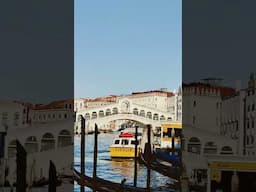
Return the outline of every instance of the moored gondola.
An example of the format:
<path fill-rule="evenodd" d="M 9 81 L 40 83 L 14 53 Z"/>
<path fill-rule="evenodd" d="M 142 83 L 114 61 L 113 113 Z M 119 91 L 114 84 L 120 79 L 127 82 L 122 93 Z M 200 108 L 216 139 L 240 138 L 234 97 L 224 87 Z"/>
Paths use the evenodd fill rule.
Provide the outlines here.
<path fill-rule="evenodd" d="M 173 167 L 170 163 L 170 166 L 164 164 L 159 161 L 153 154 L 151 155 L 152 159 L 151 161 L 148 161 L 144 154 L 141 154 L 140 157 L 140 162 L 146 165 L 149 165 L 149 168 L 165 176 L 169 177 L 177 182 L 179 178 L 180 170 L 180 168 L 178 167 Z"/>
<path fill-rule="evenodd" d="M 111 181 L 105 180 L 101 178 L 97 177 L 95 178 L 84 175 L 83 175 L 76 170 L 74 168 L 74 178 L 80 186 L 85 186 L 97 191 L 112 192 L 120 191 L 127 192 L 146 192 L 147 190 L 143 188 L 135 187 L 127 185 L 124 184 L 125 179 L 120 183 L 116 183 Z"/>

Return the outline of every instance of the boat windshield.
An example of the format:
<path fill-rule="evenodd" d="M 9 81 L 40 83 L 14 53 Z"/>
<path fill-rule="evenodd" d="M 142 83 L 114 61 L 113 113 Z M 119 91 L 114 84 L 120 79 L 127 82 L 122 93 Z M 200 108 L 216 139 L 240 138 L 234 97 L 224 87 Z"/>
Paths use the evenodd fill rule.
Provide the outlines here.
<path fill-rule="evenodd" d="M 114 142 L 114 144 L 119 144 L 120 142 L 119 138 L 118 140 L 117 138 Z"/>
<path fill-rule="evenodd" d="M 128 145 L 129 144 L 129 140 L 127 139 L 123 139 L 121 144 L 124 145 Z"/>

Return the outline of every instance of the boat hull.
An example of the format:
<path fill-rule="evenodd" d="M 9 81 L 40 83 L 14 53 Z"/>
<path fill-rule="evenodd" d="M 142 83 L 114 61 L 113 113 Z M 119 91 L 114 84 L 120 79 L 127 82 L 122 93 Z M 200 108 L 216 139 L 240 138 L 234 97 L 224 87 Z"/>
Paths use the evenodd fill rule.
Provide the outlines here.
<path fill-rule="evenodd" d="M 110 154 L 111 158 L 134 158 L 135 156 L 135 148 L 129 147 L 110 147 L 109 150 L 110 150 Z M 137 157 L 139 156 L 139 148 L 138 150 Z"/>
<path fill-rule="evenodd" d="M 155 152 L 156 157 L 162 160 L 173 163 L 180 163 L 180 157 L 177 155 L 171 155 L 170 152 L 169 153 L 167 149 L 156 149 Z"/>

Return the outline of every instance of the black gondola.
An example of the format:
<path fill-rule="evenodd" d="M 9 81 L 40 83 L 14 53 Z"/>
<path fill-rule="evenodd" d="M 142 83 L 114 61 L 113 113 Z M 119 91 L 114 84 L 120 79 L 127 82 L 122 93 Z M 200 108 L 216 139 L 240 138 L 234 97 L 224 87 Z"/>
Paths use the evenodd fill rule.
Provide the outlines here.
<path fill-rule="evenodd" d="M 84 175 L 83 175 L 76 170 L 74 168 L 74 178 L 80 186 L 85 186 L 97 191 L 102 192 L 114 192 L 118 191 L 123 192 L 144 192 L 148 191 L 144 188 L 135 187 L 126 185 L 125 186 L 124 182 L 120 183 L 117 183 L 102 179 L 102 178 L 97 177 L 95 178 Z"/>
<path fill-rule="evenodd" d="M 156 171 L 161 174 L 165 176 L 169 177 L 174 180 L 178 182 L 179 176 L 180 169 L 177 167 L 172 167 L 171 165 L 169 166 L 165 165 L 156 159 L 156 158 L 151 158 L 153 159 L 149 165 L 152 170 Z M 141 154 L 140 157 L 140 162 L 146 165 L 148 164 L 148 163 L 143 154 Z M 151 156 L 153 157 L 153 155 Z"/>

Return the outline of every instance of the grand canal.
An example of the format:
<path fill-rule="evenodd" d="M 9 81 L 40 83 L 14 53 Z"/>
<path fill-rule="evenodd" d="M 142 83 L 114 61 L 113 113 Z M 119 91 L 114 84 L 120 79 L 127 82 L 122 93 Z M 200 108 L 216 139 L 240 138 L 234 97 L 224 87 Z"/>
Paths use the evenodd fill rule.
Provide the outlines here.
<path fill-rule="evenodd" d="M 133 160 L 111 160 L 110 155 L 108 148 L 112 142 L 113 138 L 115 137 L 117 133 L 101 133 L 98 137 L 98 153 L 97 172 L 97 176 L 108 180 L 118 182 L 120 183 L 123 178 L 126 178 L 126 184 L 133 184 L 133 176 L 134 164 Z M 86 174 L 92 176 L 93 170 L 93 153 L 94 139 L 94 135 L 86 135 L 85 142 L 86 140 L 85 149 L 86 153 L 85 158 L 85 170 Z M 152 171 L 151 180 L 151 186 L 156 189 L 153 191 L 173 191 L 168 187 L 168 183 L 172 183 L 171 179 L 161 175 L 156 172 Z M 80 170 L 80 136 L 74 136 L 74 165 L 77 170 Z M 138 165 L 138 187 L 146 187 L 146 177 L 147 179 L 146 173 L 147 171 L 145 165 Z M 75 183 L 74 190 L 76 192 L 80 192 L 80 186 Z M 88 192 L 93 190 L 86 188 L 85 191 Z"/>

